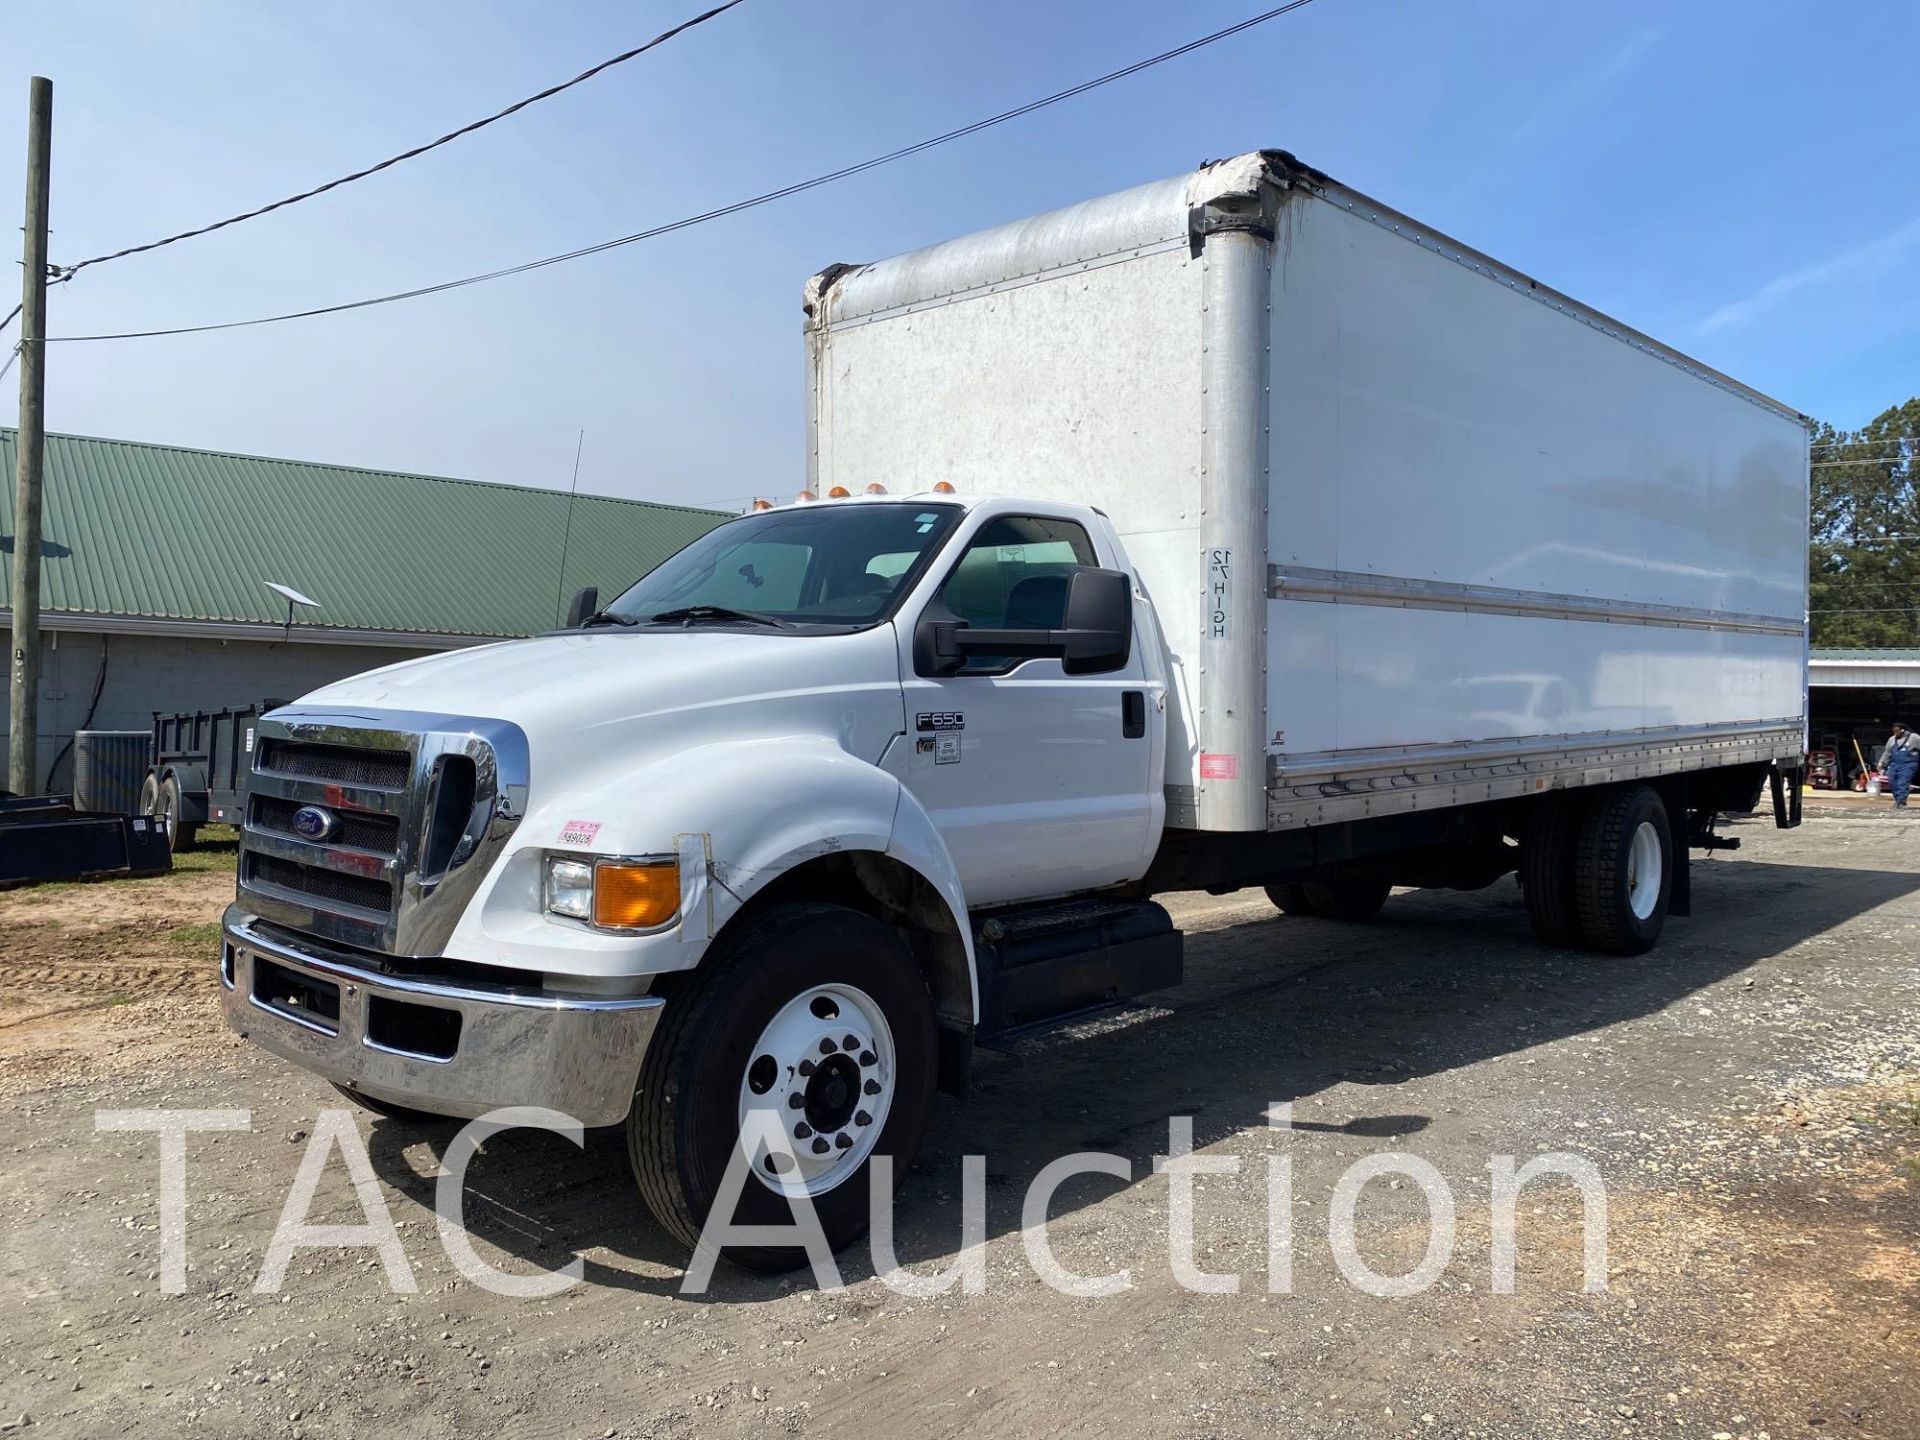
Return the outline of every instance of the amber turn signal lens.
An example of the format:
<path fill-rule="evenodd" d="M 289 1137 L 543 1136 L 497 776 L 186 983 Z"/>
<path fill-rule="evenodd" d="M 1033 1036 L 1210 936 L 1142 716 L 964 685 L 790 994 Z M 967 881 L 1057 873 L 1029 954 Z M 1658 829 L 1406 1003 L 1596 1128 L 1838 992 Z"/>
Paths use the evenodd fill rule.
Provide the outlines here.
<path fill-rule="evenodd" d="M 850 492 L 845 486 L 835 485 L 830 488 L 827 493 L 829 499 L 845 498 L 849 498 Z"/>
<path fill-rule="evenodd" d="M 593 913 L 596 926 L 618 929 L 646 929 L 663 924 L 672 918 L 679 905 L 679 881 L 677 863 L 639 865 L 603 862 L 595 867 Z"/>

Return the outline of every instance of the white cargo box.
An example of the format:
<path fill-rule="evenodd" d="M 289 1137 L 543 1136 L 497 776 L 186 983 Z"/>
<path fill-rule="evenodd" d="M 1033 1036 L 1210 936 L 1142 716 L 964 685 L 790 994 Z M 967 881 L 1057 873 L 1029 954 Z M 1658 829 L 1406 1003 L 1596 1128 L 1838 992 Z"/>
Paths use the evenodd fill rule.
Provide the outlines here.
<path fill-rule="evenodd" d="M 1101 507 L 1120 531 L 1170 648 L 1168 823 L 1226 831 L 1288 828 L 1524 794 L 1535 790 L 1800 755 L 1804 741 L 1807 472 L 1806 426 L 1796 412 L 1273 151 L 1264 151 L 878 263 L 825 270 L 808 285 L 811 483 L 910 490 L 946 479 L 962 491 L 1073 500 Z"/>

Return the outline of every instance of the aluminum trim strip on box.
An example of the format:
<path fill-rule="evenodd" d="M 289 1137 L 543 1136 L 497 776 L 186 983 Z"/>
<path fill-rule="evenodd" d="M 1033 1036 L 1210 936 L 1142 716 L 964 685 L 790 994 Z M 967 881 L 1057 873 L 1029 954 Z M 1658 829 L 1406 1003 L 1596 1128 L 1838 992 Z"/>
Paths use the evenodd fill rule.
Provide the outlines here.
<path fill-rule="evenodd" d="M 1269 598 L 1317 603 L 1354 604 L 1538 618 L 1798 637 L 1805 631 L 1802 622 L 1779 617 L 1454 582 L 1296 566 L 1271 565 L 1269 573 Z"/>
<path fill-rule="evenodd" d="M 1739 764 L 1798 761 L 1801 753 L 1800 721 L 1785 723 L 1591 737 L 1573 736 L 1455 746 L 1414 747 L 1384 755 L 1324 756 L 1272 757 L 1269 773 L 1269 829 L 1282 830 L 1521 797 L 1557 789 L 1619 782 Z"/>

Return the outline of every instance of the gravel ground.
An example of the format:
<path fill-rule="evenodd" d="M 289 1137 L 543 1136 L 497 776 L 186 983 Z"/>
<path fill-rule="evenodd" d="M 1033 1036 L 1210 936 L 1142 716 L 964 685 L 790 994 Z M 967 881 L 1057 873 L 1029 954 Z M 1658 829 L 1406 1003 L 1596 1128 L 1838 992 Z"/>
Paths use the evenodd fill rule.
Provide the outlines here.
<path fill-rule="evenodd" d="M 943 1100 L 897 1211 L 901 1262 L 925 1273 L 959 1251 L 961 1156 L 987 1157 L 987 1292 L 912 1300 L 885 1287 L 863 1246 L 841 1256 L 845 1290 L 721 1270 L 707 1296 L 678 1295 L 683 1261 L 633 1198 L 617 1132 L 591 1132 L 584 1153 L 551 1136 L 515 1131 L 490 1139 L 469 1173 L 468 1224 L 484 1259 L 527 1274 L 581 1258 L 583 1281 L 549 1300 L 503 1298 L 463 1280 L 434 1235 L 433 1176 L 452 1132 L 355 1116 L 419 1291 L 391 1294 L 372 1250 L 301 1251 L 279 1295 L 253 1292 L 275 1221 L 331 1090 L 235 1042 L 219 1028 L 202 941 L 231 883 L 218 858 L 181 877 L 0 895 L 0 1215 L 0 1430 L 37 1435 L 459 1436 L 822 1435 L 1548 1436 L 1666 1435 L 1715 1440 L 1920 1435 L 1920 949 L 1920 824 L 1884 812 L 1815 817 L 1795 833 L 1741 824 L 1745 849 L 1698 864 L 1694 919 L 1673 921 L 1655 954 L 1628 961 L 1538 948 L 1510 879 L 1480 894 L 1404 893 L 1369 927 L 1278 917 L 1257 893 L 1173 902 L 1189 935 L 1187 984 L 1119 1016 L 982 1058 L 972 1101 Z M 1458 1237 L 1437 1284 L 1401 1299 L 1368 1295 L 1344 1280 L 1328 1244 L 1329 1203 L 1343 1171 L 1378 1151 L 1407 1151 L 1436 1167 L 1458 1207 Z M 187 1291 L 160 1291 L 156 1138 L 94 1131 L 96 1108 L 248 1108 L 251 1130 L 192 1138 Z M 1521 1198 L 1516 1293 L 1491 1289 L 1489 1163 L 1555 1151 L 1585 1156 L 1606 1182 L 1605 1289 L 1583 1290 L 1581 1208 L 1571 1186 L 1537 1181 Z M 1021 1198 L 1044 1163 L 1078 1149 L 1122 1156 L 1132 1178 L 1083 1177 L 1058 1191 L 1051 1234 L 1062 1264 L 1090 1274 L 1128 1266 L 1131 1287 L 1112 1298 L 1070 1299 L 1037 1280 L 1021 1246 Z M 1237 1294 L 1195 1294 L 1175 1282 L 1166 1242 L 1171 1183 L 1152 1169 L 1174 1115 L 1192 1116 L 1198 1152 L 1244 1165 L 1196 1183 L 1200 1265 L 1241 1279 Z M 1381 1177 L 1358 1204 L 1358 1255 L 1381 1273 L 1411 1270 L 1428 1248 L 1427 1198 L 1410 1180 Z M 1292 1160 L 1292 1293 L 1270 1293 L 1266 1156 Z M 314 1200 L 314 1223 L 359 1223 L 362 1211 L 337 1153 Z M 1269 1128 L 1269 1106 L 1285 1102 L 1293 1129 Z"/>

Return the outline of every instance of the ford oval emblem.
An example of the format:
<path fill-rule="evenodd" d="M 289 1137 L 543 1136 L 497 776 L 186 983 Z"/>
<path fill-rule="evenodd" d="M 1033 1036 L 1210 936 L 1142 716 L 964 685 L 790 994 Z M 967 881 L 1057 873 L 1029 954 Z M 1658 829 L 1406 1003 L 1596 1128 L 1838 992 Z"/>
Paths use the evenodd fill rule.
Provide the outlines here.
<path fill-rule="evenodd" d="M 307 839 L 319 841 L 329 838 L 337 828 L 338 820 L 333 813 L 321 807 L 309 805 L 300 807 L 292 816 L 292 827 L 297 834 Z"/>

